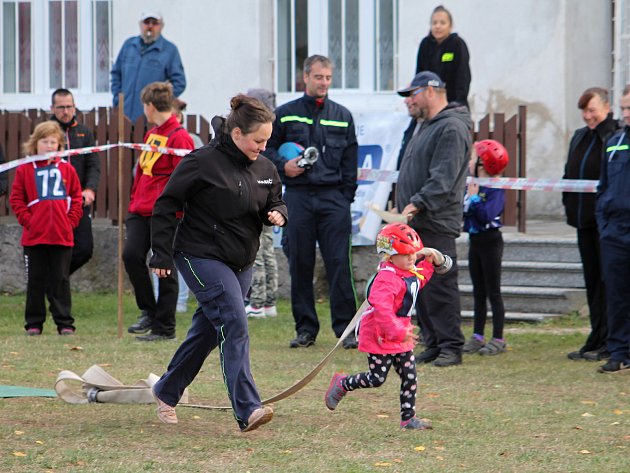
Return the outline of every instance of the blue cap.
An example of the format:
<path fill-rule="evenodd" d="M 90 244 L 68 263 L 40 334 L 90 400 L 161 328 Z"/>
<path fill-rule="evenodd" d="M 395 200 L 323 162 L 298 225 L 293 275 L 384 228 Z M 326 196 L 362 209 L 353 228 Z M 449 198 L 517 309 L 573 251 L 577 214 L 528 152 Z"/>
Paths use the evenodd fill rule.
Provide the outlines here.
<path fill-rule="evenodd" d="M 437 88 L 446 88 L 446 85 L 438 75 L 433 72 L 429 71 L 422 71 L 415 75 L 409 86 L 405 88 L 398 91 L 398 95 L 406 97 L 409 96 L 413 91 L 419 88 L 430 86 Z"/>

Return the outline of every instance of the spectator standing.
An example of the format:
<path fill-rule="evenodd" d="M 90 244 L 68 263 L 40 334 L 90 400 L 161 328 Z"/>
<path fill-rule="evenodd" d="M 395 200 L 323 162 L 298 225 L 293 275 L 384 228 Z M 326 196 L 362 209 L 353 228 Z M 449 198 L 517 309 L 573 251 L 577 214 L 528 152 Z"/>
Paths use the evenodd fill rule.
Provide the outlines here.
<path fill-rule="evenodd" d="M 175 98 L 182 94 L 186 86 L 186 80 L 183 66 L 177 47 L 161 35 L 164 24 L 161 13 L 154 11 L 143 12 L 140 18 L 140 35 L 126 40 L 119 53 L 111 71 L 111 86 L 114 107 L 118 106 L 118 96 L 121 91 L 125 97 L 124 113 L 133 122 L 143 114 L 143 105 L 141 99 L 141 92 L 146 85 L 158 81 L 162 82 L 169 81 L 172 85 Z"/>
<path fill-rule="evenodd" d="M 272 317 L 277 315 L 276 303 L 278 282 L 277 263 L 273 241 L 273 227 L 269 226 L 264 226 L 260 238 L 260 246 L 254 262 L 252 284 L 249 299 L 249 303 L 246 307 L 247 316 L 251 318 Z M 265 89 L 256 88 L 247 90 L 247 95 L 255 98 L 259 100 L 272 111 L 276 108 L 276 98 L 275 93 Z"/>
<path fill-rule="evenodd" d="M 607 347 L 611 359 L 597 370 L 602 373 L 616 373 L 623 372 L 630 373 L 630 300 L 627 296 L 630 292 L 630 214 L 630 151 L 630 85 L 626 85 L 620 101 L 624 127 L 607 140 L 598 189 L 598 197 L 596 207 L 596 217 L 599 231 L 601 256 L 607 302 L 607 322 L 608 326 Z"/>
<path fill-rule="evenodd" d="M 174 355 L 165 373 L 152 388 L 158 405 L 158 416 L 161 421 L 171 424 L 178 423 L 175 408 L 185 388 L 193 381 L 211 351 L 219 347 L 222 374 L 238 425 L 242 432 L 254 430 L 272 419 L 272 407 L 263 406 L 250 369 L 248 328 L 243 299 L 251 284 L 252 267 L 258 247 L 262 225 L 286 225 L 288 212 L 281 198 L 281 182 L 274 165 L 261 155 L 272 132 L 273 113 L 255 98 L 239 95 L 231 99 L 231 111 L 227 119 L 216 117 L 213 121 L 216 136 L 210 144 L 188 155 L 174 173 L 155 206 L 152 229 L 153 254 L 150 265 L 159 277 L 166 278 L 173 272 L 173 260 L 199 302 L 186 338 Z M 176 230 L 178 210 L 185 207 L 186 211 Z"/>
<path fill-rule="evenodd" d="M 430 32 L 420 43 L 417 55 L 416 74 L 423 71 L 431 71 L 438 75 L 445 83 L 448 102 L 457 102 L 468 107 L 468 96 L 471 79 L 468 48 L 464 40 L 452 31 L 453 21 L 451 13 L 444 6 L 439 5 L 432 12 L 430 23 Z M 404 134 L 398 161 L 398 169 L 404 155 L 406 146 L 415 128 L 416 123 L 413 119 Z"/>
<path fill-rule="evenodd" d="M 398 92 L 405 100 L 410 116 L 416 119 L 417 123 L 403 158 L 396 190 L 396 200 L 399 211 L 409 219 L 409 225 L 417 231 L 425 245 L 434 248 L 456 260 L 455 240 L 459 235 L 463 212 L 462 206 L 471 144 L 472 121 L 467 107 L 456 103 L 448 103 L 444 83 L 436 73 L 426 71 L 416 74 L 410 85 Z M 453 269 L 444 275 L 436 275 L 419 296 L 417 306 L 417 315 L 426 347 L 425 351 L 415 358 L 420 362 L 433 362 L 434 366 L 442 367 L 460 364 L 464 337 L 461 330 L 461 316 L 457 266 L 455 260 Z"/>
<path fill-rule="evenodd" d="M 68 157 L 67 161 L 75 168 L 81 184 L 83 203 L 82 216 L 78 226 L 74 230 L 74 243 L 70 268 L 70 275 L 88 262 L 92 255 L 94 246 L 92 228 L 91 207 L 94 201 L 100 178 L 100 160 L 96 152 L 82 155 Z M 51 119 L 58 123 L 65 135 L 65 143 L 66 149 L 74 149 L 95 146 L 94 134 L 84 125 L 77 122 L 76 115 L 76 108 L 72 93 L 66 89 L 56 89 L 52 95 L 52 103 L 51 107 L 53 115 Z"/>
<path fill-rule="evenodd" d="M 41 335 L 46 316 L 45 302 L 47 289 L 53 318 L 59 335 L 71 335 L 76 331 L 71 313 L 71 300 L 69 274 L 73 240 L 73 230 L 80 221 L 82 209 L 81 186 L 75 168 L 60 158 L 50 158 L 21 165 L 17 168 L 10 196 L 10 205 L 23 229 L 21 241 L 24 248 L 24 257 L 27 280 L 25 315 L 25 328 L 27 335 L 34 336 Z M 37 125 L 29 139 L 23 146 L 25 155 L 39 155 L 62 150 L 64 143 L 64 135 L 58 124 L 52 121 L 47 121 Z"/>
<path fill-rule="evenodd" d="M 606 297 L 602 271 L 599 237 L 595 215 L 596 195 L 591 193 L 579 193 L 563 192 L 562 199 L 568 224 L 576 228 L 578 247 L 580 252 L 588 302 L 591 331 L 580 350 L 569 352 L 568 359 L 598 361 L 608 356 L 606 346 L 607 328 Z M 581 111 L 586 126 L 576 130 L 571 138 L 563 179 L 576 179 L 599 180 L 605 144 L 608 139 L 619 127 L 610 110 L 608 91 L 602 88 L 594 87 L 585 90 L 578 100 L 578 107 Z"/>
<path fill-rule="evenodd" d="M 283 237 L 284 251 L 288 258 L 291 281 L 291 303 L 297 337 L 290 342 L 290 348 L 308 347 L 314 344 L 319 331 L 319 323 L 316 311 L 313 284 L 316 250 L 318 243 L 324 262 L 329 286 L 332 329 L 339 338 L 356 312 L 356 298 L 350 258 L 351 244 L 351 219 L 350 208 L 357 186 L 358 147 L 352 115 L 347 109 L 328 98 L 328 90 L 332 82 L 333 65 L 329 58 L 314 54 L 305 60 L 303 78 L 306 90 L 302 97 L 277 108 L 272 137 L 269 141 L 266 154 L 275 164 L 286 188 L 285 195 L 291 223 L 285 230 Z M 279 155 L 278 148 L 286 142 L 293 142 L 305 148 L 316 147 L 320 158 L 310 169 L 298 166 L 299 157 L 286 161 Z M 344 348 L 357 348 L 357 342 L 352 334 L 343 341 Z"/>
<path fill-rule="evenodd" d="M 505 312 L 501 289 L 501 271 L 504 243 L 500 229 L 502 225 L 501 220 L 505 205 L 505 190 L 486 187 L 473 182 L 468 184 L 464 202 L 464 231 L 469 233 L 469 243 L 468 264 L 473 287 L 474 309 L 474 329 L 473 334 L 463 347 L 463 353 L 486 355 L 497 355 L 506 351 L 506 345 L 503 332 L 504 328 Z M 482 178 L 499 177 L 509 162 L 509 156 L 502 144 L 494 140 L 482 140 L 473 144 L 473 156 L 469 163 L 469 171 L 471 176 Z M 489 299 L 492 311 L 492 338 L 487 343 L 484 336 L 487 313 L 487 303 Z"/>
<path fill-rule="evenodd" d="M 127 329 L 129 333 L 144 334 L 150 330 L 151 333 L 136 338 L 141 341 L 155 341 L 175 338 L 175 315 L 178 293 L 177 277 L 175 273 L 159 280 L 157 301 L 154 295 L 146 259 L 151 246 L 151 217 L 155 203 L 182 157 L 147 151 L 143 151 L 138 160 L 129 204 L 123 258 L 125 268 L 135 292 L 136 303 L 141 312 L 139 319 Z M 145 87 L 142 92 L 144 111 L 148 121 L 157 125 L 148 131 L 145 137 L 145 143 L 156 146 L 193 150 L 193 142 L 186 130 L 182 127 L 172 111 L 173 94 L 171 83 L 157 82 Z"/>

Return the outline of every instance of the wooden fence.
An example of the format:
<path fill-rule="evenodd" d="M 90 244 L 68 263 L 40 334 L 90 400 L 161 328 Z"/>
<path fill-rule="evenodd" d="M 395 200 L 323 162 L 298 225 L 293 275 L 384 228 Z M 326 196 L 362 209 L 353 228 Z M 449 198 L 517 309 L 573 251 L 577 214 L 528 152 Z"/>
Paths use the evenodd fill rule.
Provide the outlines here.
<path fill-rule="evenodd" d="M 144 117 L 139 117 L 133 125 L 126 117 L 123 136 L 119 136 L 118 110 L 104 107 L 86 112 L 77 112 L 77 120 L 93 131 L 96 145 L 102 145 L 120 142 L 143 143 L 147 127 Z M 36 125 L 50 118 L 50 111 L 32 109 L 22 112 L 14 112 L 0 111 L 0 144 L 3 148 L 6 161 L 22 157 L 21 146 L 29 137 Z M 93 209 L 95 218 L 106 218 L 116 222 L 118 218 L 118 170 L 119 148 L 98 153 L 101 165 L 101 172 L 98 191 Z M 203 142 L 207 143 L 211 137 L 210 124 L 204 117 L 195 115 L 186 115 L 185 129 L 200 136 Z M 123 169 L 130 169 L 123 176 L 123 196 L 125 213 L 130 195 L 134 150 L 123 149 Z M 11 214 L 7 197 L 1 197 L 0 202 L 0 217 Z M 9 171 L 9 190 L 11 185 L 15 169 Z"/>
<path fill-rule="evenodd" d="M 513 177 L 522 178 L 526 177 L 526 106 L 520 105 L 518 112 L 506 121 L 504 113 L 496 113 L 492 115 L 493 127 L 491 131 L 490 126 L 490 114 L 486 116 L 478 122 L 477 129 L 474 133 L 473 140 L 493 139 L 502 143 L 507 150 L 510 157 L 510 161 L 504 173 L 504 177 Z M 526 191 L 507 190 L 505 209 L 503 217 L 503 224 L 509 226 L 516 226 L 519 232 L 526 233 Z"/>
<path fill-rule="evenodd" d="M 520 106 L 517 113 L 506 121 L 504 112 L 487 115 L 478 122 L 474 136 L 474 140 L 494 139 L 504 144 L 511 159 L 505 173 L 506 177 L 526 177 L 526 106 Z M 125 118 L 124 136 L 119 136 L 117 110 L 103 107 L 89 112 L 77 112 L 77 119 L 93 130 L 97 145 L 122 142 L 142 143 L 147 128 L 142 116 L 133 124 Z M 4 148 L 6 160 L 11 160 L 22 156 L 20 144 L 27 140 L 36 125 L 49 118 L 50 113 L 42 110 L 28 110 L 24 112 L 12 112 L 0 111 L 0 145 Z M 98 153 L 101 161 L 101 176 L 94 209 L 94 217 L 107 218 L 116 223 L 118 216 L 118 195 L 117 190 L 119 149 Z M 526 191 L 510 191 L 506 192 L 506 206 L 503 220 L 505 225 L 518 227 L 518 231 L 525 232 L 526 202 Z M 211 135 L 209 122 L 201 116 L 189 115 L 186 118 L 186 127 L 189 132 L 198 134 L 204 143 L 208 142 Z M 124 201 L 124 208 L 127 208 L 130 192 L 132 175 L 133 151 L 125 148 L 123 155 L 124 168 L 130 171 L 123 175 Z M 7 197 L 0 197 L 0 216 L 10 215 Z M 12 181 L 14 170 L 9 171 L 9 186 Z"/>

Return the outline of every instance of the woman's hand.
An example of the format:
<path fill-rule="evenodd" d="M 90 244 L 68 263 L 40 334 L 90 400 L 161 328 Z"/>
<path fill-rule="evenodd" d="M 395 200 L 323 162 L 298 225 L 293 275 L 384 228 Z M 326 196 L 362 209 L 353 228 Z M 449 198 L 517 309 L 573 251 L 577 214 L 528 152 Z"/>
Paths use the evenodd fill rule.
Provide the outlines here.
<path fill-rule="evenodd" d="M 283 226 L 286 222 L 286 221 L 283 215 L 277 211 L 273 210 L 269 212 L 268 213 L 268 219 L 271 224 L 278 226 Z"/>
<path fill-rule="evenodd" d="M 160 278 L 164 278 L 168 277 L 171 273 L 171 269 L 152 268 L 153 273 L 157 275 Z"/>

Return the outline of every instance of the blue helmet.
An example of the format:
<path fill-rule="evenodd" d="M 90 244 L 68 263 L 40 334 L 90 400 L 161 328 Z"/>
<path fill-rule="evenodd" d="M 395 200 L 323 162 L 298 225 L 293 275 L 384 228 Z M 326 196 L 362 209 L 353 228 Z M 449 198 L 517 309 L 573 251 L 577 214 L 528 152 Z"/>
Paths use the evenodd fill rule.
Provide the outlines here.
<path fill-rule="evenodd" d="M 286 160 L 290 160 L 296 158 L 301 155 L 304 151 L 304 147 L 297 143 L 293 142 L 284 142 L 278 149 L 278 154 Z"/>

